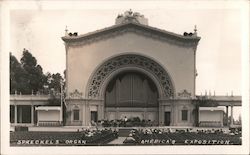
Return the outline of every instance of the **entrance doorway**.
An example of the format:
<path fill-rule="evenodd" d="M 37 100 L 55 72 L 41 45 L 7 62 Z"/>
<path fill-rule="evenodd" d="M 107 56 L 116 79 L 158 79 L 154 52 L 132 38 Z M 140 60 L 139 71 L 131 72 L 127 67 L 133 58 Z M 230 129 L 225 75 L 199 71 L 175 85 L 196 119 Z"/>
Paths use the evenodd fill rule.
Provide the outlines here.
<path fill-rule="evenodd" d="M 18 115 L 17 119 L 18 117 L 17 123 L 31 123 L 31 106 L 27 105 L 19 105 L 21 106 L 17 106 L 17 117 Z"/>
<path fill-rule="evenodd" d="M 164 121 L 164 125 L 166 126 L 170 126 L 170 119 L 171 121 L 170 117 L 170 115 L 171 117 L 170 112 L 165 112 Z"/>
<path fill-rule="evenodd" d="M 97 122 L 97 111 L 91 111 L 91 123 L 92 121 Z"/>

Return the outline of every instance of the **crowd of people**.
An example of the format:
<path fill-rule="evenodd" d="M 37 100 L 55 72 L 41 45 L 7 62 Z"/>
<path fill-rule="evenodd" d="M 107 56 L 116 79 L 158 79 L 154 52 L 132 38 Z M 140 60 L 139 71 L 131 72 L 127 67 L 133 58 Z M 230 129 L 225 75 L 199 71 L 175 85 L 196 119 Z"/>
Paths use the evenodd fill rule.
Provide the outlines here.
<path fill-rule="evenodd" d="M 92 122 L 91 125 L 94 126 L 111 127 L 143 127 L 156 126 L 158 125 L 157 122 L 149 120 L 143 120 L 145 119 L 141 120 L 139 117 L 127 118 L 125 115 L 125 117 L 121 119 L 109 120 L 100 120 L 96 123 Z"/>
<path fill-rule="evenodd" d="M 101 129 L 96 128 L 94 129 L 87 129 L 82 128 L 82 129 L 77 131 L 80 133 L 81 133 L 81 138 L 82 140 L 86 140 L 87 144 L 105 144 L 117 138 L 118 138 L 118 130 L 114 129 L 101 128 Z"/>

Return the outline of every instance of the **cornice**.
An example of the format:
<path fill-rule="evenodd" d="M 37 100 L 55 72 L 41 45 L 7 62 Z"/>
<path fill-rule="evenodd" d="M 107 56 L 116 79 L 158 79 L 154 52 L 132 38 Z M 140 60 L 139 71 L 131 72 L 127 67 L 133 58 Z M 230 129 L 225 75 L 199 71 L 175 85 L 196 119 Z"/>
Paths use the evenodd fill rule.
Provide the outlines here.
<path fill-rule="evenodd" d="M 166 41 L 166 42 L 180 46 L 184 46 L 193 47 L 197 46 L 198 43 L 200 39 L 201 38 L 194 35 L 192 36 L 185 36 L 177 34 L 163 30 L 145 25 L 140 24 L 132 22 L 131 22 L 129 23 L 128 23 L 116 25 L 106 28 L 89 33 L 83 35 L 75 36 L 66 36 L 62 37 L 62 39 L 65 43 L 68 46 L 76 46 L 89 44 L 100 41 L 101 40 L 105 40 L 111 38 L 113 38 L 119 35 L 130 32 L 145 36 L 149 38 L 151 38 L 155 40 Z"/>

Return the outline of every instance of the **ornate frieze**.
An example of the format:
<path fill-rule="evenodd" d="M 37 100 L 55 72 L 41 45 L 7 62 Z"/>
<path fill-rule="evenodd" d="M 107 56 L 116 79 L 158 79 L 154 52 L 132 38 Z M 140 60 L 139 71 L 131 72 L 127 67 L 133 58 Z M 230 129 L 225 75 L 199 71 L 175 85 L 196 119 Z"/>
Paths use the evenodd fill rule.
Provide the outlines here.
<path fill-rule="evenodd" d="M 152 39 L 170 43 L 178 46 L 185 47 L 196 47 L 200 38 L 195 36 L 187 37 L 186 37 L 179 35 L 155 28 L 131 22 L 126 24 L 121 24 L 121 26 L 115 26 L 98 31 L 97 31 L 93 33 L 76 37 L 63 37 L 63 39 L 66 43 L 66 45 L 75 46 L 80 46 L 88 44 L 92 44 L 92 43 L 116 37 L 117 36 L 122 35 L 125 33 L 135 33 L 139 35 L 143 35 L 144 36 Z"/>
<path fill-rule="evenodd" d="M 169 98 L 174 96 L 174 88 L 171 80 L 168 74 L 164 69 L 162 66 L 161 66 L 156 62 L 146 57 L 138 55 L 130 54 L 126 55 L 123 55 L 115 57 L 106 62 L 99 67 L 93 75 L 89 84 L 88 91 L 88 97 L 93 98 L 100 96 L 100 90 L 103 83 L 110 74 L 116 70 L 120 68 L 127 67 L 137 67 L 145 70 L 152 74 L 159 82 L 162 89 L 165 97 Z"/>

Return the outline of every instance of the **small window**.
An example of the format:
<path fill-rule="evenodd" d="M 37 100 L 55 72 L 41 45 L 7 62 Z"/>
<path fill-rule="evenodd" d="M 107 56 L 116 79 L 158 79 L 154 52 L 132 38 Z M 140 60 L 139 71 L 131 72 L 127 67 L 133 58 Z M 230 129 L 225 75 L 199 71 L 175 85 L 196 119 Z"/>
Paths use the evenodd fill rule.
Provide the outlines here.
<path fill-rule="evenodd" d="M 73 120 L 75 121 L 79 120 L 79 109 L 74 109 L 73 112 Z"/>
<path fill-rule="evenodd" d="M 187 121 L 188 119 L 188 111 L 186 110 L 182 110 L 182 121 Z"/>

